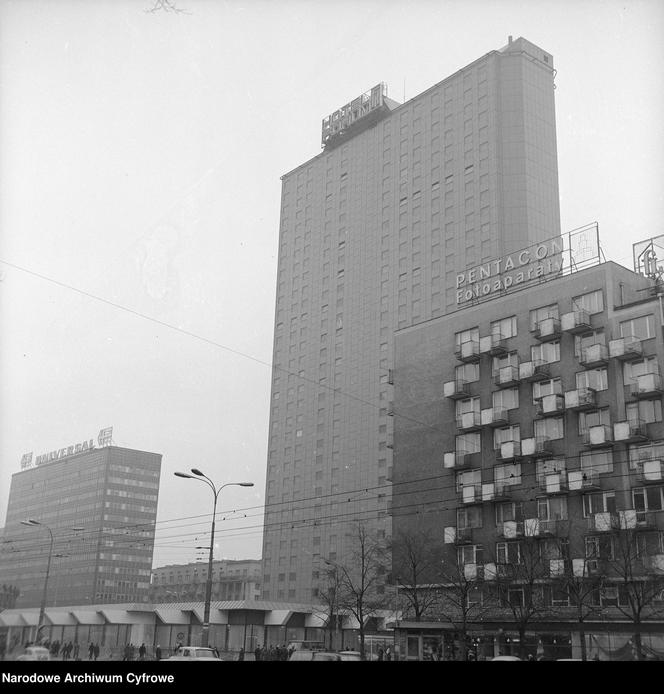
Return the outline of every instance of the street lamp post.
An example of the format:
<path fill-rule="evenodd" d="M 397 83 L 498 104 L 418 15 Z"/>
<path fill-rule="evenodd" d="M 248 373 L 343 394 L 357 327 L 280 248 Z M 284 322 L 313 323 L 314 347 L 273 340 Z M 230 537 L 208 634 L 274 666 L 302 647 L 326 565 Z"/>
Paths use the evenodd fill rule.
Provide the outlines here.
<path fill-rule="evenodd" d="M 47 529 L 50 537 L 49 551 L 41 601 L 38 622 L 34 642 L 38 641 L 40 632 L 45 625 L 44 622 L 48 583 L 53 552 L 54 538 L 53 532 L 49 526 L 39 521 L 31 519 L 19 522 L 24 525 L 31 527 L 39 526 Z M 75 527 L 71 529 L 77 531 L 84 529 L 80 527 Z"/>
<path fill-rule="evenodd" d="M 206 648 L 209 644 L 209 621 L 212 585 L 212 575 L 214 544 L 216 512 L 217 503 L 219 494 L 224 487 L 229 486 L 237 486 L 250 487 L 254 486 L 254 482 L 237 482 L 224 484 L 217 488 L 215 484 L 205 475 L 198 469 L 192 468 L 193 475 L 181 472 L 174 472 L 175 476 L 184 478 L 193 479 L 206 483 L 212 490 L 214 497 L 214 501 L 211 528 L 211 537 L 210 541 L 206 587 L 204 613 L 202 629 L 202 646 Z"/>

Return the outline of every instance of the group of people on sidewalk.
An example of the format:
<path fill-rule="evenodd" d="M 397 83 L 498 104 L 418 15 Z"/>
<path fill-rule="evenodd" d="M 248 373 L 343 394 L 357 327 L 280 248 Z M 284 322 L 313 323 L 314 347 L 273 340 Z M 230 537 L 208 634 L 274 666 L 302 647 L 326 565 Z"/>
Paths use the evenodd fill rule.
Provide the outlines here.
<path fill-rule="evenodd" d="M 257 646 L 254 652 L 255 661 L 287 661 L 294 649 L 292 648 L 287 648 L 285 644 L 273 646 L 271 643 L 269 647 L 264 646 Z M 244 654 L 244 648 L 241 651 L 242 657 Z"/>

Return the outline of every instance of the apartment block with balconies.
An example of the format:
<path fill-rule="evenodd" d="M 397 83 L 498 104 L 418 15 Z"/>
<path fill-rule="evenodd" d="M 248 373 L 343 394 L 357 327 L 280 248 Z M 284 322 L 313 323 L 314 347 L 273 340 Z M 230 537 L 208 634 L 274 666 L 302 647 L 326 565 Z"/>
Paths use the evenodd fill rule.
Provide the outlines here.
<path fill-rule="evenodd" d="M 599 606 L 623 599 L 614 566 L 621 533 L 632 532 L 636 543 L 637 573 L 646 579 L 664 568 L 664 427 L 662 409 L 664 355 L 661 306 L 655 282 L 609 261 L 482 302 L 398 332 L 395 341 L 395 410 L 403 415 L 395 420 L 393 481 L 396 489 L 407 489 L 408 494 L 393 494 L 394 533 L 426 529 L 443 542 L 443 562 L 459 564 L 462 575 L 482 577 L 487 584 L 509 576 L 523 561 L 524 545 L 536 543 L 545 568 L 537 578 L 543 594 L 554 605 L 571 601 L 546 587 L 566 571 L 576 576 L 604 574 L 606 589 L 597 598 Z M 411 512 L 416 499 L 419 513 Z"/>

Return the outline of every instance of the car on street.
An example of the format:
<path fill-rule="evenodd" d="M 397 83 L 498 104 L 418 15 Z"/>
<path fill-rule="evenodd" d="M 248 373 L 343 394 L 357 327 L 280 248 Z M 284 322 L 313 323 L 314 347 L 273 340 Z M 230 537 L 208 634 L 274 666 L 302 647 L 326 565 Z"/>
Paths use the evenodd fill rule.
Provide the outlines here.
<path fill-rule="evenodd" d="M 302 649 L 296 650 L 290 656 L 289 661 L 304 662 L 341 661 L 342 659 L 341 655 L 337 653 L 328 651 L 317 651 Z"/>
<path fill-rule="evenodd" d="M 361 653 L 358 651 L 347 650 L 349 651 L 340 651 L 339 653 L 342 661 L 362 661 Z"/>
<path fill-rule="evenodd" d="M 50 656 L 48 648 L 37 646 L 29 646 L 22 655 L 18 656 L 16 660 L 23 661 L 50 661 Z"/>
<path fill-rule="evenodd" d="M 521 661 L 521 658 L 520 658 L 516 656 L 505 655 L 501 655 L 492 658 L 491 661 Z"/>
<path fill-rule="evenodd" d="M 181 646 L 176 652 L 176 653 L 165 660 L 171 661 L 214 661 L 221 662 L 221 659 L 217 653 L 211 648 L 195 646 Z"/>

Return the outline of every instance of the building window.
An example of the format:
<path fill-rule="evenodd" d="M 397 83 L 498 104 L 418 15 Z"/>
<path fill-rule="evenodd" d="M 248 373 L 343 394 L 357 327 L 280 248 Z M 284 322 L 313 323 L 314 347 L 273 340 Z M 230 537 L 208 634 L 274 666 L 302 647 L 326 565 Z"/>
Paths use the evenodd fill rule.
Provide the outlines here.
<path fill-rule="evenodd" d="M 556 394 L 562 394 L 562 383 L 560 378 L 556 378 L 554 379 L 546 380 L 533 383 L 532 390 L 533 400 L 533 404 L 537 404 L 537 400 L 547 395 Z"/>
<path fill-rule="evenodd" d="M 456 476 L 456 491 L 461 492 L 464 487 L 481 485 L 482 480 L 481 469 L 475 469 L 467 471 L 458 472 Z"/>
<path fill-rule="evenodd" d="M 531 360 L 536 362 L 552 363 L 560 360 L 560 341 L 553 341 L 531 346 Z"/>
<path fill-rule="evenodd" d="M 573 310 L 585 310 L 590 314 L 601 313 L 604 309 L 603 296 L 602 289 L 591 292 L 572 298 L 572 306 Z"/>
<path fill-rule="evenodd" d="M 467 545 L 459 547 L 458 552 L 458 561 L 459 565 L 474 564 L 483 564 L 483 554 L 484 550 L 482 545 Z"/>
<path fill-rule="evenodd" d="M 541 460 L 536 461 L 536 483 L 540 486 L 544 486 L 546 481 L 546 476 L 560 473 L 564 473 L 566 469 L 566 463 L 564 457 Z"/>
<path fill-rule="evenodd" d="M 512 388 L 493 392 L 492 397 L 494 408 L 515 409 L 519 407 L 519 393 L 518 388 Z"/>
<path fill-rule="evenodd" d="M 582 453 L 581 452 L 580 459 L 581 470 L 589 475 L 609 473 L 613 471 L 613 451 L 591 451 Z"/>
<path fill-rule="evenodd" d="M 540 322 L 548 318 L 559 318 L 559 309 L 557 304 L 552 304 L 546 306 L 531 310 L 529 318 L 529 327 L 531 332 L 537 329 Z"/>
<path fill-rule="evenodd" d="M 664 509 L 664 487 L 660 486 L 653 486 L 644 488 L 635 488 L 632 492 L 634 507 L 637 512 L 642 511 L 660 511 Z"/>
<path fill-rule="evenodd" d="M 480 368 L 479 363 L 476 362 L 472 363 L 468 363 L 460 365 L 455 368 L 455 378 L 459 381 L 464 381 L 468 383 L 478 381 L 480 376 Z"/>
<path fill-rule="evenodd" d="M 503 502 L 495 504 L 496 525 L 500 525 L 505 522 L 510 521 L 524 521 L 523 506 L 521 502 Z"/>
<path fill-rule="evenodd" d="M 483 524 L 482 515 L 482 506 L 465 506 L 457 509 L 457 529 L 474 528 L 481 528 Z"/>
<path fill-rule="evenodd" d="M 626 418 L 630 421 L 641 421 L 645 423 L 662 422 L 662 406 L 661 399 L 655 400 L 643 400 L 626 404 Z"/>
<path fill-rule="evenodd" d="M 647 374 L 659 374 L 659 364 L 656 356 L 652 356 L 631 362 L 624 362 L 623 371 L 623 381 L 624 385 L 630 385 L 637 380 L 638 377 Z"/>
<path fill-rule="evenodd" d="M 602 345 L 606 344 L 605 334 L 603 329 L 585 333 L 582 335 L 575 336 L 575 356 L 579 359 L 583 359 L 586 349 L 597 344 Z"/>
<path fill-rule="evenodd" d="M 576 389 L 584 389 L 588 388 L 597 391 L 602 391 L 608 389 L 608 376 L 606 367 L 601 367 L 601 368 L 578 372 L 576 374 Z"/>
<path fill-rule="evenodd" d="M 520 542 L 500 542 L 496 543 L 496 562 L 499 564 L 519 564 L 521 561 Z"/>
<path fill-rule="evenodd" d="M 579 412 L 578 417 L 578 435 L 585 435 L 590 427 L 602 425 L 610 425 L 610 412 L 608 407 L 588 412 Z"/>
<path fill-rule="evenodd" d="M 556 440 L 564 438 L 564 418 L 562 417 L 549 417 L 534 421 L 534 433 L 536 438 L 543 438 L 552 440 Z"/>
<path fill-rule="evenodd" d="M 464 331 L 459 332 L 455 334 L 455 348 L 458 350 L 462 344 L 470 341 L 479 342 L 479 328 L 475 327 Z"/>
<path fill-rule="evenodd" d="M 473 432 L 456 436 L 455 443 L 455 450 L 457 453 L 470 454 L 481 453 L 481 436 L 479 432 Z"/>
<path fill-rule="evenodd" d="M 497 450 L 501 447 L 502 443 L 513 441 L 520 441 L 520 429 L 519 425 L 514 425 L 507 427 L 494 429 L 494 450 Z"/>
<path fill-rule="evenodd" d="M 629 452 L 630 468 L 633 469 L 642 470 L 643 462 L 653 460 L 664 460 L 664 442 L 659 442 L 655 443 L 650 443 L 638 446 L 630 446 Z"/>
<path fill-rule="evenodd" d="M 601 535 L 599 536 L 587 536 L 585 539 L 585 552 L 586 558 L 613 559 L 614 557 L 612 537 L 605 535 Z"/>
<path fill-rule="evenodd" d="M 496 485 L 501 487 L 517 485 L 521 484 L 521 466 L 519 462 L 515 464 L 498 465 L 494 467 L 494 481 Z"/>
<path fill-rule="evenodd" d="M 567 498 L 564 496 L 555 496 L 553 497 L 541 497 L 537 499 L 537 506 L 538 518 L 541 520 L 565 520 L 568 518 L 567 505 Z"/>
<path fill-rule="evenodd" d="M 500 369 L 507 366 L 519 366 L 519 360 L 518 353 L 515 351 L 501 357 L 493 357 L 492 362 L 492 376 L 496 376 Z"/>
<path fill-rule="evenodd" d="M 517 336 L 517 316 L 512 316 L 510 317 L 491 322 L 490 327 L 490 331 L 491 335 L 500 338 L 509 338 Z"/>
<path fill-rule="evenodd" d="M 600 492 L 585 494 L 583 496 L 583 516 L 587 518 L 597 513 L 616 513 L 615 494 L 614 490 L 605 492 Z"/>
<path fill-rule="evenodd" d="M 621 337 L 632 337 L 643 340 L 655 337 L 654 315 L 650 314 L 625 321 L 619 323 Z"/>
<path fill-rule="evenodd" d="M 456 416 L 458 420 L 463 414 L 472 413 L 480 413 L 480 397 L 474 397 L 469 399 L 459 400 L 456 401 Z"/>

